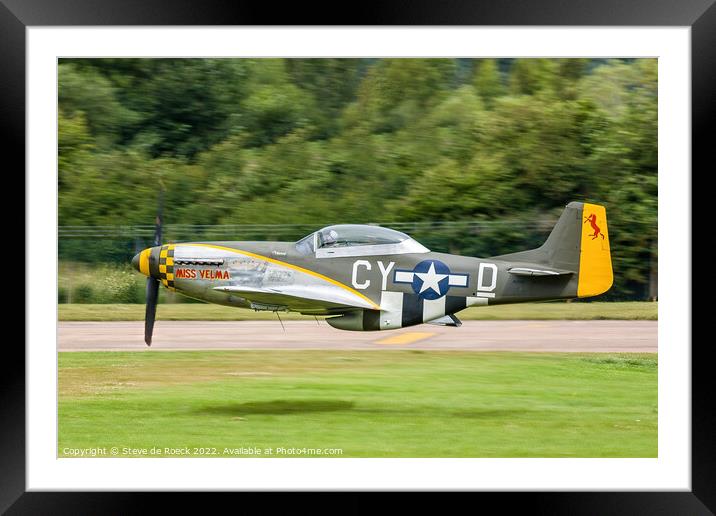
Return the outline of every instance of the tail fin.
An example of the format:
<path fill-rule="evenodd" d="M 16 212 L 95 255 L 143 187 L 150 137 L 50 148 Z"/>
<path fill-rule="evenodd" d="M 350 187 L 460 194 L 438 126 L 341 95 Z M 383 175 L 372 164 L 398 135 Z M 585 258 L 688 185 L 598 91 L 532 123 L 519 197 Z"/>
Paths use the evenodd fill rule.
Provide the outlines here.
<path fill-rule="evenodd" d="M 572 202 L 567 205 L 546 241 L 541 247 L 532 250 L 494 257 L 493 259 L 515 262 L 521 264 L 535 264 L 574 272 L 577 276 L 576 297 L 596 296 L 605 292 L 612 286 L 613 276 L 605 206 L 578 202 Z"/>

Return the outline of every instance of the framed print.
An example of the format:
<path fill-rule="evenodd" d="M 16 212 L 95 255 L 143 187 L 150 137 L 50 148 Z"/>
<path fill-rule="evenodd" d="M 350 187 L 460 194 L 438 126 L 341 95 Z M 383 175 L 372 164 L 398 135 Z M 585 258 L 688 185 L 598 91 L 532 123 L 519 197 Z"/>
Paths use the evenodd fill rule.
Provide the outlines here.
<path fill-rule="evenodd" d="M 4 140 L 26 170 L 26 352 L 7 346 L 12 367 L 4 377 L 1 507 L 10 513 L 136 510 L 137 499 L 124 491 L 529 491 L 519 501 L 552 513 L 589 512 L 600 505 L 618 512 L 714 512 L 713 411 L 707 395 L 714 386 L 705 349 L 691 343 L 691 167 L 704 162 L 714 105 L 716 9 L 710 1 L 675 3 L 483 3 L 359 8 L 352 19 L 334 19 L 302 7 L 273 12 L 261 6 L 148 2 L 141 6 L 6 0 L 0 6 Z M 597 303 L 539 304 L 539 322 L 522 312 L 507 312 L 494 331 L 449 309 L 459 288 L 471 289 L 459 307 L 606 295 L 605 300 L 646 299 L 640 309 L 653 315 L 601 314 L 560 327 L 567 311 L 604 309 Z M 340 332 L 340 353 L 306 337 L 320 331 Z M 523 345 L 538 333 L 567 344 Z M 192 318 L 204 308 L 217 323 L 196 325 Z M 245 333 L 236 306 L 254 311 Z M 492 262 L 466 262 L 467 256 L 492 256 Z M 510 345 L 506 322 L 519 337 Z M 211 303 L 181 302 L 181 295 Z"/>

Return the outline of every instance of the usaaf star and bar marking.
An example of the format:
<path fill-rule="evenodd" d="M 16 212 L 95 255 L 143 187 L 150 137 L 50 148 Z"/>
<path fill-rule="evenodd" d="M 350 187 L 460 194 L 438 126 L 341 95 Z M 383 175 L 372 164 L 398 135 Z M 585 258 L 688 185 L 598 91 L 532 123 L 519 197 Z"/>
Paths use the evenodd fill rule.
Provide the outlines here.
<path fill-rule="evenodd" d="M 468 287 L 469 274 L 452 274 L 448 266 L 441 261 L 433 260 L 424 260 L 416 265 L 412 270 L 405 270 L 397 269 L 394 274 L 393 283 L 410 283 L 414 291 L 420 298 L 432 300 L 436 299 L 445 295 L 451 286 L 462 287 Z"/>
<path fill-rule="evenodd" d="M 453 273 L 446 264 L 438 260 L 430 259 L 418 263 L 412 270 L 404 269 L 394 269 L 395 262 L 389 262 L 387 266 L 381 261 L 376 261 L 382 277 L 382 291 L 387 290 L 387 282 L 389 275 L 393 271 L 393 284 L 410 284 L 414 292 L 422 300 L 435 300 L 446 295 L 450 287 L 468 288 L 469 284 L 469 273 Z M 483 262 L 479 264 L 476 297 L 494 297 L 497 275 L 497 266 L 491 263 Z M 372 263 L 367 260 L 356 260 L 353 265 L 352 276 L 352 284 L 354 288 L 364 290 L 370 287 L 372 280 L 365 277 L 365 272 L 372 271 Z"/>

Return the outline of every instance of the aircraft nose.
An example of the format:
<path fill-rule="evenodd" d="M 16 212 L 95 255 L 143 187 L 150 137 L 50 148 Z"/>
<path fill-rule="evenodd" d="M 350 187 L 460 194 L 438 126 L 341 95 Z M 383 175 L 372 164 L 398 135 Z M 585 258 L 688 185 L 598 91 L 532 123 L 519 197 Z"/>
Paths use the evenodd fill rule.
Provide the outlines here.
<path fill-rule="evenodd" d="M 150 276 L 150 268 L 149 264 L 150 254 L 152 252 L 152 248 L 147 248 L 133 257 L 132 261 L 132 265 L 136 270 L 140 272 L 146 276 Z"/>
<path fill-rule="evenodd" d="M 131 264 L 132 262 L 132 267 L 138 271 L 140 271 L 140 267 L 139 262 L 140 264 L 140 257 L 141 253 L 137 253 L 133 258 Z"/>

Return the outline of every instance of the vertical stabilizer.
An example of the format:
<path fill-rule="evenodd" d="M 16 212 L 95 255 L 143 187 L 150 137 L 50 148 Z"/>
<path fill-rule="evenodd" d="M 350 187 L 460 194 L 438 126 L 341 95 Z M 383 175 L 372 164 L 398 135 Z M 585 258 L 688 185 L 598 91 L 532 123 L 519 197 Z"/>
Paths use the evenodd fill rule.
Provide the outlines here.
<path fill-rule="evenodd" d="M 606 211 L 603 205 L 578 202 L 571 202 L 565 208 L 545 243 L 536 249 L 491 258 L 515 263 L 517 267 L 528 268 L 533 265 L 551 268 L 561 271 L 570 271 L 577 275 L 576 297 L 589 297 L 601 294 L 609 290 L 613 282 L 613 276 Z"/>

